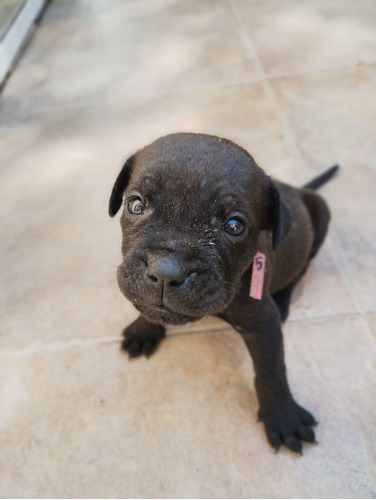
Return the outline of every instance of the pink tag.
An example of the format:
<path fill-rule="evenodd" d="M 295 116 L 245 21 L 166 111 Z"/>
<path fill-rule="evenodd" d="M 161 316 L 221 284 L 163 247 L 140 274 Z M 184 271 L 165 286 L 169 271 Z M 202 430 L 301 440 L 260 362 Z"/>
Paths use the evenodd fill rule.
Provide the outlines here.
<path fill-rule="evenodd" d="M 253 263 L 250 291 L 250 297 L 259 300 L 262 298 L 263 288 L 265 269 L 265 263 L 266 259 L 264 254 L 261 252 L 257 252 L 254 258 Z"/>

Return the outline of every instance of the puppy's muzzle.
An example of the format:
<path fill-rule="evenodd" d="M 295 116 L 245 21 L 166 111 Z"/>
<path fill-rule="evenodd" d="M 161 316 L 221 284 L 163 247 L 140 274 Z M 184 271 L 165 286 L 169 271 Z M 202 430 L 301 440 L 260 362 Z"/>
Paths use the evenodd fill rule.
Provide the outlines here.
<path fill-rule="evenodd" d="M 224 287 L 218 259 L 211 253 L 207 255 L 196 247 L 188 244 L 186 248 L 164 244 L 162 248 L 151 248 L 147 245 L 125 255 L 123 262 L 119 267 L 117 276 L 120 289 L 125 297 L 148 319 L 163 324 L 182 324 L 196 320 L 205 315 L 212 314 L 223 308 L 230 298 L 231 292 Z"/>

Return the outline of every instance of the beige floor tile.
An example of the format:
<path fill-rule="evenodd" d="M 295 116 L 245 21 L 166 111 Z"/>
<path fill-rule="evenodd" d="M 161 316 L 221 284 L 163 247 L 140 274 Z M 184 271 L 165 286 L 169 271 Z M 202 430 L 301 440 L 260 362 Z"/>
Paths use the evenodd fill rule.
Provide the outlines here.
<path fill-rule="evenodd" d="M 376 114 L 376 105 L 374 97 L 376 90 L 376 67 L 371 67 L 346 71 L 320 74 L 281 80 L 273 82 L 274 90 L 296 140 L 297 147 L 313 173 L 318 174 L 326 166 L 337 162 L 342 166 L 338 177 L 321 190 L 332 209 L 331 233 L 338 262 L 346 276 L 354 300 L 361 311 L 376 311 L 376 283 L 374 278 L 376 271 L 376 227 L 371 221 L 375 210 L 374 187 L 376 183 L 376 173 L 372 159 L 376 154 L 376 143 L 374 137 Z"/>
<path fill-rule="evenodd" d="M 376 417 L 372 363 L 375 359 L 375 345 L 359 317 L 349 317 L 311 323 L 291 324 L 286 327 L 286 353 L 291 387 L 298 401 L 314 413 L 320 423 L 316 430 L 319 446 L 305 446 L 303 459 L 283 449 L 276 456 L 266 442 L 261 425 L 256 422 L 257 403 L 252 382 L 253 372 L 251 361 L 240 336 L 232 333 L 213 333 L 167 338 L 152 358 L 128 361 L 115 344 L 69 348 L 58 351 L 47 349 L 31 354 L 1 356 L 0 385 L 2 400 L 0 415 L 0 471 L 1 497 L 164 497 L 253 498 L 371 497 L 376 485 L 374 421 Z"/>
<path fill-rule="evenodd" d="M 352 312 L 356 312 L 356 306 L 346 286 L 346 283 L 341 274 L 333 247 L 329 241 L 330 236 L 328 240 L 320 250 L 319 253 L 311 263 L 306 274 L 301 281 L 296 287 L 293 293 L 289 319 L 294 320 L 305 318 L 309 318 L 331 316 L 345 314 Z"/>
<path fill-rule="evenodd" d="M 309 72 L 328 69 L 350 67 L 376 62 L 376 6 L 374 0 L 362 0 L 356 3 L 351 0 L 310 0 L 302 2 L 291 0 L 280 2 L 273 0 L 260 1 L 254 0 L 234 0 L 240 14 L 242 24 L 253 44 L 267 75 L 272 76 Z"/>
<path fill-rule="evenodd" d="M 115 1 L 111 9 L 105 9 L 95 15 L 58 17 L 59 8 L 52 5 L 5 90 L 2 105 L 3 113 L 20 113 L 60 106 L 76 105 L 80 103 L 101 103 L 116 99 L 126 101 L 142 96 L 157 95 L 187 88 L 219 83 L 248 81 L 255 78 L 255 67 L 242 47 L 237 26 L 228 3 L 224 0 L 216 2 L 194 0 L 189 2 L 148 2 L 135 9 Z M 59 22 L 53 22 L 56 13 Z"/>

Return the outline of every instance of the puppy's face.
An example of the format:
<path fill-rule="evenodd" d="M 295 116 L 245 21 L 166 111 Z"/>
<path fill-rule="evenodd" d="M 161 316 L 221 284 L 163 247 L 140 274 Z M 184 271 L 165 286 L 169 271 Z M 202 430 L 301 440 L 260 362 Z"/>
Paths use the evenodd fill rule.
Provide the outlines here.
<path fill-rule="evenodd" d="M 269 179 L 246 152 L 231 142 L 211 136 L 195 134 L 174 134 L 160 139 L 142 150 L 128 160 L 115 183 L 110 202 L 110 215 L 115 215 L 124 198 L 124 209 L 121 217 L 123 261 L 119 267 L 117 276 L 120 290 L 146 318 L 157 323 L 178 324 L 194 321 L 205 315 L 217 315 L 230 303 L 239 285 L 240 277 L 249 266 L 257 249 L 257 239 L 261 230 L 273 229 L 278 240 L 278 193 Z"/>

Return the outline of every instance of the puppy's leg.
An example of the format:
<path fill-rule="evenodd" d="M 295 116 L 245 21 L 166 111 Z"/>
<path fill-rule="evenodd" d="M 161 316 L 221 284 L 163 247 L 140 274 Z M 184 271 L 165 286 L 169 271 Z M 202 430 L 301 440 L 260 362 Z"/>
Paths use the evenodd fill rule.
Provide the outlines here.
<path fill-rule="evenodd" d="M 296 285 L 304 275 L 308 267 L 308 263 L 302 271 L 294 281 L 290 284 L 284 288 L 272 294 L 272 297 L 279 310 L 280 314 L 281 321 L 284 322 L 287 318 L 289 314 L 289 311 L 292 293 Z"/>
<path fill-rule="evenodd" d="M 296 283 L 295 282 L 273 294 L 272 297 L 279 310 L 281 321 L 284 322 L 287 318 L 289 314 L 289 310 L 290 306 L 291 296 Z"/>
<path fill-rule="evenodd" d="M 302 441 L 315 442 L 315 437 L 311 426 L 316 423 L 314 418 L 311 414 L 296 403 L 292 396 L 288 385 L 284 360 L 283 340 L 278 309 L 270 296 L 264 296 L 260 302 L 244 297 L 237 297 L 225 312 L 222 317 L 231 323 L 241 334 L 249 350 L 253 360 L 256 375 L 255 384 L 259 402 L 259 418 L 263 422 L 268 440 L 276 450 L 283 444 L 293 451 L 302 453 Z"/>
<path fill-rule="evenodd" d="M 150 322 L 140 315 L 139 318 L 130 325 L 124 329 L 123 333 L 124 339 L 121 345 L 121 348 L 129 353 L 129 357 L 133 358 L 144 354 L 147 357 L 151 356 L 157 348 L 160 342 L 165 336 L 165 327 Z"/>
<path fill-rule="evenodd" d="M 302 190 L 301 195 L 304 203 L 308 209 L 311 220 L 314 233 L 314 238 L 311 251 L 309 255 L 309 260 L 312 260 L 318 252 L 324 240 L 327 233 L 330 217 L 330 213 L 327 204 L 323 198 L 312 190 Z M 308 263 L 293 282 L 284 288 L 272 294 L 272 297 L 280 312 L 281 321 L 284 322 L 288 317 L 291 298 L 292 293 L 295 286 L 301 279 L 305 273 L 308 267 Z"/>

